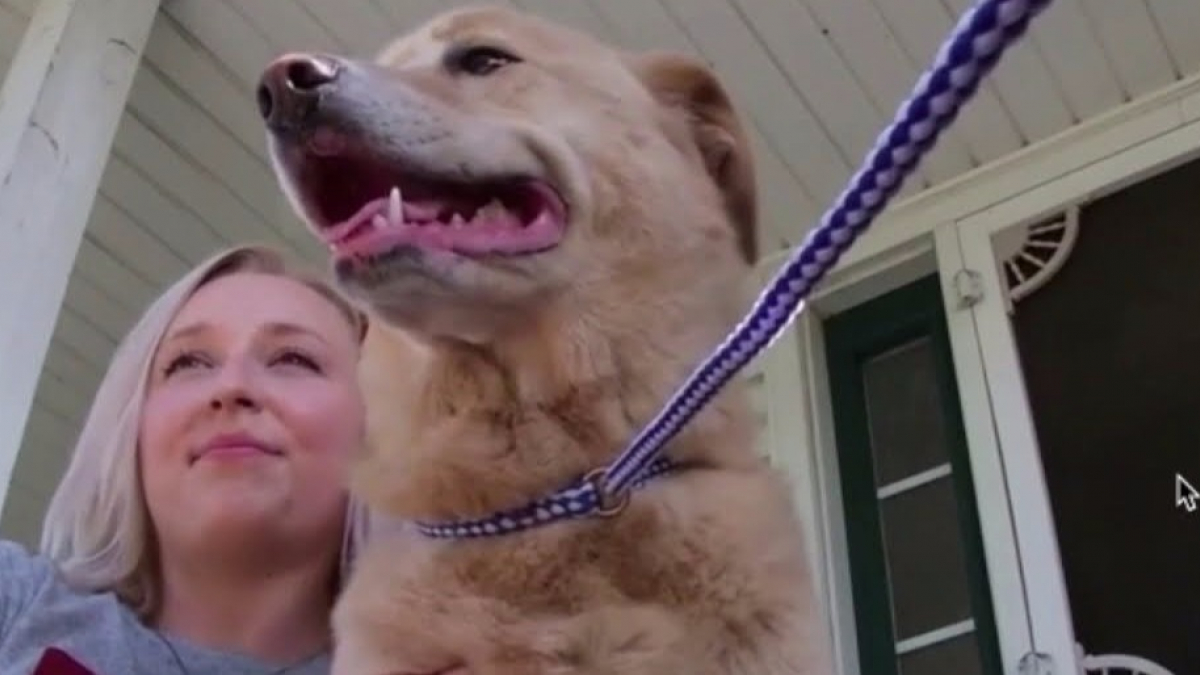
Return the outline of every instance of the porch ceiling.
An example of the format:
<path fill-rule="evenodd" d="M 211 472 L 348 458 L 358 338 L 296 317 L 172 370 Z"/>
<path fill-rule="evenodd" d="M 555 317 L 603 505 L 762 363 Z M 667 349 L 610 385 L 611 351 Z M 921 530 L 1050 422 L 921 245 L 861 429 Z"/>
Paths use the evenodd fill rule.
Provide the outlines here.
<path fill-rule="evenodd" d="M 369 55 L 392 36 L 444 7 L 465 3 L 441 0 L 300 0 L 293 2 L 237 2 L 233 0 L 164 0 L 125 114 L 68 290 L 30 419 L 3 523 L 6 534 L 30 538 L 116 341 L 159 289 L 218 247 L 252 238 L 283 245 L 318 260 L 320 254 L 282 201 L 265 157 L 263 133 L 254 105 L 253 87 L 262 65 L 281 51 L 307 49 Z M 565 21 L 624 46 L 678 49 L 702 55 L 716 66 L 751 124 L 761 175 L 764 238 L 770 248 L 797 240 L 839 190 L 970 0 L 510 0 L 509 4 Z M 1200 3 L 1191 0 L 1057 0 L 1022 43 L 1007 56 L 907 190 L 908 195 L 967 172 L 1200 69 Z M 5 72 L 37 0 L 0 0 L 0 72 Z"/>

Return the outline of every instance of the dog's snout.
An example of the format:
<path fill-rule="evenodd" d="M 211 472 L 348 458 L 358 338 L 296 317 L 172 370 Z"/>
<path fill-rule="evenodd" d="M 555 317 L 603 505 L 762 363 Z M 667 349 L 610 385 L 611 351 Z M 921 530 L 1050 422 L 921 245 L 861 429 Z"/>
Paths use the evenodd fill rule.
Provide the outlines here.
<path fill-rule="evenodd" d="M 308 54 L 288 54 L 277 59 L 267 67 L 261 77 L 256 96 L 260 113 L 270 129 L 292 128 L 303 123 L 306 117 L 314 110 L 322 95 L 334 86 L 342 69 L 337 61 L 327 56 Z"/>

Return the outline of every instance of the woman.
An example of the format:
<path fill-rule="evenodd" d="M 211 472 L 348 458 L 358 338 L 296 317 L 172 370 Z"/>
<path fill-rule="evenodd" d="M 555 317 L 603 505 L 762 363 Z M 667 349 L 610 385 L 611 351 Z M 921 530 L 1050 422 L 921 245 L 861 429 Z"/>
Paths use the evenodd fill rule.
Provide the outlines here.
<path fill-rule="evenodd" d="M 359 315 L 325 285 L 286 269 L 280 257 L 265 249 L 243 246 L 215 256 L 167 290 L 132 329 L 115 354 L 46 517 L 41 556 L 32 557 L 15 545 L 0 541 L 0 673 L 54 672 L 67 657 L 98 675 L 324 674 L 329 668 L 329 613 L 361 523 L 344 490 L 342 476 L 363 432 L 362 404 L 354 372 L 364 325 Z"/>

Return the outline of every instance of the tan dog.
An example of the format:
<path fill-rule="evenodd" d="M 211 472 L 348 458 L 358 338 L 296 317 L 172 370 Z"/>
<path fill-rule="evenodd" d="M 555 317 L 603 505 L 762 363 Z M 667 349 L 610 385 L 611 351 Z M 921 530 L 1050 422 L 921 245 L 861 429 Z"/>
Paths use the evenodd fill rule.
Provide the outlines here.
<path fill-rule="evenodd" d="M 512 11 L 482 8 L 447 13 L 391 45 L 373 65 L 324 55 L 288 55 L 267 69 L 259 95 L 281 181 L 298 210 L 332 248 L 338 281 L 373 317 L 362 373 L 369 410 L 370 450 L 356 468 L 353 489 L 375 508 L 396 517 L 430 521 L 481 517 L 543 496 L 612 460 L 745 311 L 744 279 L 755 254 L 755 200 L 751 153 L 729 99 L 711 70 L 680 55 L 624 54 L 576 32 Z M 511 534 L 465 540 L 376 540 L 363 554 L 335 615 L 335 675 L 423 674 L 465 664 L 473 674 L 816 674 L 829 671 L 801 534 L 786 485 L 754 453 L 754 423 L 741 385 L 732 385 L 669 445 L 669 456 L 686 467 L 632 493 L 627 508 L 613 517 L 570 520 Z"/>

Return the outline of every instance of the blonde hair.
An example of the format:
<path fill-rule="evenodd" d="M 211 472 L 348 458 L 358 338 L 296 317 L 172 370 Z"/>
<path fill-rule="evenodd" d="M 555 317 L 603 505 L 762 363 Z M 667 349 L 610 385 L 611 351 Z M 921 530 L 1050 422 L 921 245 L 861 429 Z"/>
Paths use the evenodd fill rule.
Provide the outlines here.
<path fill-rule="evenodd" d="M 366 319 L 316 275 L 290 267 L 281 253 L 260 245 L 234 247 L 211 256 L 169 287 L 149 307 L 118 346 L 103 377 L 64 474 L 50 502 L 43 525 L 41 551 L 56 563 L 70 585 L 88 591 L 112 591 L 141 616 L 149 616 L 157 610 L 156 550 L 137 462 L 137 447 L 142 407 L 152 360 L 165 333 L 178 311 L 198 289 L 218 278 L 245 270 L 293 278 L 321 294 L 340 310 L 361 341 L 366 329 Z M 348 510 L 338 581 L 344 580 L 356 546 L 366 533 L 367 512 L 352 498 Z"/>

